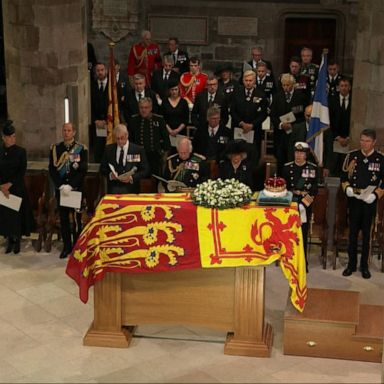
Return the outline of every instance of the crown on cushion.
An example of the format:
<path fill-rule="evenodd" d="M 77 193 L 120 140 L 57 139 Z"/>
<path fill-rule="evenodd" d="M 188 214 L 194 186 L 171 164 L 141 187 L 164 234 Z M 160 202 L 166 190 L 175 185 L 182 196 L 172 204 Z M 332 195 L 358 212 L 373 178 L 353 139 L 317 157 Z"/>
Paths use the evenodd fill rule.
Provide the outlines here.
<path fill-rule="evenodd" d="M 286 182 L 284 178 L 274 176 L 276 177 L 271 177 L 265 180 L 264 186 L 267 191 L 274 192 L 281 192 L 286 190 Z"/>

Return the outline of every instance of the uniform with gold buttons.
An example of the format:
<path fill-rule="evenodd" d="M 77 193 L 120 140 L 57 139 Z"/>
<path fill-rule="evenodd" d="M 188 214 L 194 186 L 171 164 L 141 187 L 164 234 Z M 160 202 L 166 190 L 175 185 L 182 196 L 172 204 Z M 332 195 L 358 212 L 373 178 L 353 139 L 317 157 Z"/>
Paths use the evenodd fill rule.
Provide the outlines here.
<path fill-rule="evenodd" d="M 297 201 L 302 222 L 302 231 L 307 270 L 308 272 L 307 251 L 307 247 L 308 231 L 312 213 L 312 204 L 318 191 L 319 177 L 319 171 L 318 166 L 314 163 L 307 161 L 306 158 L 309 152 L 309 145 L 304 142 L 297 142 L 294 147 L 295 152 L 305 152 L 306 154 L 305 160 L 301 163 L 294 161 L 285 164 L 283 168 L 283 177 L 286 181 L 288 190 L 292 191 L 293 195 L 293 201 Z"/>
<path fill-rule="evenodd" d="M 356 271 L 357 263 L 358 239 L 359 231 L 362 230 L 362 248 L 360 264 L 360 269 L 364 278 L 369 278 L 370 274 L 368 267 L 372 229 L 376 212 L 377 201 L 384 195 L 384 155 L 376 150 L 372 150 L 370 154 L 366 155 L 360 150 L 356 150 L 347 154 L 343 165 L 341 177 L 342 187 L 348 198 L 349 232 L 348 254 L 349 256 L 348 266 L 343 273 L 345 277 Z"/>
<path fill-rule="evenodd" d="M 152 113 L 147 119 L 138 114 L 134 115 L 130 120 L 128 127 L 129 131 L 129 136 L 131 141 L 144 147 L 151 170 L 152 173 L 157 174 L 161 174 L 163 154 L 170 149 L 170 144 L 169 135 L 165 123 L 164 118 L 160 115 Z"/>
<path fill-rule="evenodd" d="M 84 180 L 88 169 L 88 150 L 86 146 L 74 140 L 70 143 L 61 142 L 51 146 L 49 164 L 49 173 L 55 187 L 55 193 L 58 204 L 58 208 L 60 217 L 61 229 L 61 233 L 63 238 L 64 248 L 61 257 L 66 257 L 70 252 L 82 229 L 81 214 L 79 210 L 75 211 L 71 208 L 60 206 L 60 188 L 67 185 L 73 190 L 82 192 Z M 73 213 L 73 226 L 71 231 L 70 217 Z"/>
<path fill-rule="evenodd" d="M 201 183 L 207 180 L 208 176 L 208 166 L 206 160 L 204 156 L 196 153 L 191 153 L 188 159 L 182 160 L 179 156 L 177 152 L 176 154 L 172 155 L 167 158 L 167 163 L 164 175 L 165 180 L 174 180 L 179 181 L 183 183 L 188 187 L 192 188 Z"/>

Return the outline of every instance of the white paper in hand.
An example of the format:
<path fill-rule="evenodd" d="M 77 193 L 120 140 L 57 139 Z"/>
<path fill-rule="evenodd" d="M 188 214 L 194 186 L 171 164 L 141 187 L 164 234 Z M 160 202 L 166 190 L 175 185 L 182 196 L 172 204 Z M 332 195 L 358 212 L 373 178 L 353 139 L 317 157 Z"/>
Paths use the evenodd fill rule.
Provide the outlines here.
<path fill-rule="evenodd" d="M 2 205 L 10 209 L 14 210 L 18 212 L 20 209 L 22 198 L 18 196 L 10 194 L 9 194 L 8 198 L 6 197 L 5 196 L 1 190 L 0 193 L 0 205 Z"/>
<path fill-rule="evenodd" d="M 60 194 L 60 206 L 72 208 L 76 209 L 80 209 L 81 205 L 82 193 L 78 191 L 71 191 L 66 195 L 61 189 Z"/>

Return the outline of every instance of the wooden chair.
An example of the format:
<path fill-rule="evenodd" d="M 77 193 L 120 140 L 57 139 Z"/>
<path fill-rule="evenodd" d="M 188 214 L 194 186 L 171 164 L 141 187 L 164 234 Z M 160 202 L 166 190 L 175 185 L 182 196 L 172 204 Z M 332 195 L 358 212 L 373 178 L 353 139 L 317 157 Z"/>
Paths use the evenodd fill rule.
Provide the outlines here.
<path fill-rule="evenodd" d="M 334 242 L 333 265 L 333 269 L 336 269 L 336 262 L 340 251 L 346 251 L 348 246 L 348 237 L 349 233 L 347 212 L 348 200 L 340 186 L 336 195 L 336 209 L 335 214 L 334 237 Z"/>
<path fill-rule="evenodd" d="M 93 216 L 95 212 L 96 207 L 99 202 L 101 198 L 105 193 L 105 181 L 103 177 L 100 173 L 95 173 L 93 174 L 89 174 L 85 177 L 84 182 L 82 201 L 82 222 L 83 226 L 87 224 Z"/>
<path fill-rule="evenodd" d="M 312 216 L 308 236 L 308 254 L 310 254 L 310 245 L 314 244 L 318 241 L 321 247 L 321 262 L 324 270 L 327 266 L 328 224 L 327 219 L 328 205 L 328 201 L 329 193 L 328 188 L 324 187 L 320 187 L 318 193 L 314 199 L 312 206 Z"/>
<path fill-rule="evenodd" d="M 373 236 L 373 248 L 377 249 L 378 258 L 381 262 L 381 272 L 384 272 L 384 198 L 379 200 L 377 207 L 377 212 Z"/>
<path fill-rule="evenodd" d="M 36 240 L 32 240 L 32 245 L 37 252 L 41 251 L 43 242 L 45 241 L 47 233 L 47 218 L 46 201 L 48 182 L 48 172 L 43 170 L 39 172 L 27 172 L 24 177 L 26 188 L 31 205 L 36 226 L 35 232 L 39 235 Z"/>

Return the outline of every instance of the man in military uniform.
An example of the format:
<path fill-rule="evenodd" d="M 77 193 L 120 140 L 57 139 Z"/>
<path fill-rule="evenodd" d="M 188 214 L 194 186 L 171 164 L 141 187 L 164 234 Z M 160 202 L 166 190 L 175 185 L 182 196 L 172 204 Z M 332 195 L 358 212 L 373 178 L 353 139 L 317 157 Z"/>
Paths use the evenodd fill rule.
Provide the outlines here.
<path fill-rule="evenodd" d="M 328 61 L 328 65 L 327 72 L 328 72 L 327 79 L 327 88 L 328 96 L 334 96 L 338 90 L 338 86 L 340 81 L 343 77 L 344 76 L 339 73 L 339 67 L 338 63 L 334 60 L 332 60 L 332 59 Z"/>
<path fill-rule="evenodd" d="M 317 165 L 306 160 L 309 152 L 309 145 L 304 142 L 297 142 L 295 145 L 295 152 L 294 150 L 295 161 L 284 164 L 283 173 L 283 177 L 287 183 L 287 189 L 293 192 L 293 200 L 297 201 L 302 223 L 302 231 L 307 273 L 308 271 L 307 249 L 308 235 L 308 230 L 312 212 L 312 204 L 317 193 L 319 180 L 319 171 Z"/>
<path fill-rule="evenodd" d="M 191 141 L 187 138 L 183 138 L 178 142 L 177 149 L 177 153 L 168 157 L 167 160 L 167 165 L 164 174 L 164 178 L 167 180 L 173 180 L 181 182 L 187 187 L 193 187 L 207 180 L 208 176 L 208 168 L 204 156 L 192 152 L 193 149 Z M 170 187 L 174 184 L 170 183 L 166 185 L 167 191 L 171 192 L 175 190 Z"/>
<path fill-rule="evenodd" d="M 129 80 L 132 87 L 133 85 L 133 76 L 138 73 L 145 76 L 146 83 L 149 87 L 151 83 L 152 74 L 155 69 L 161 68 L 162 63 L 159 46 L 151 40 L 151 32 L 147 30 L 143 30 L 141 36 L 141 41 L 131 47 L 128 59 L 128 72 Z"/>
<path fill-rule="evenodd" d="M 225 63 L 225 64 L 218 66 L 214 74 L 218 79 L 219 89 L 221 89 L 227 99 L 227 103 L 230 109 L 232 99 L 232 95 L 235 89 L 239 88 L 239 83 L 233 79 L 233 75 L 234 69 L 231 63 Z"/>
<path fill-rule="evenodd" d="M 168 40 L 168 52 L 164 55 L 169 55 L 172 57 L 174 62 L 174 66 L 173 70 L 180 75 L 186 72 L 188 72 L 189 68 L 189 60 L 188 53 L 185 51 L 179 49 L 179 41 L 177 37 L 170 37 Z"/>
<path fill-rule="evenodd" d="M 349 259 L 347 268 L 343 272 L 343 276 L 349 276 L 356 271 L 357 263 L 357 248 L 359 231 L 362 230 L 362 251 L 360 263 L 360 269 L 363 278 L 368 279 L 371 277 L 368 267 L 368 260 L 370 251 L 372 226 L 376 212 L 377 201 L 384 195 L 384 155 L 375 150 L 376 138 L 376 131 L 371 129 L 364 129 L 360 135 L 360 149 L 350 152 L 344 161 L 341 178 L 342 186 L 343 190 L 348 198 L 349 228 L 349 238 L 348 253 Z"/>
<path fill-rule="evenodd" d="M 313 98 L 316 85 L 317 77 L 318 79 L 319 66 L 316 64 L 312 63 L 313 53 L 312 49 L 308 48 L 309 47 L 304 47 L 301 51 L 301 74 L 309 77 L 309 82 L 311 93 L 311 95 Z"/>
<path fill-rule="evenodd" d="M 169 135 L 167 130 L 165 121 L 163 117 L 152 112 L 152 101 L 150 97 L 145 97 L 139 100 L 139 114 L 134 115 L 130 120 L 128 127 L 129 127 L 129 137 L 131 138 L 132 142 L 143 146 L 150 166 L 151 173 L 159 175 L 162 169 L 163 159 L 170 147 Z"/>
<path fill-rule="evenodd" d="M 271 74 L 269 73 L 268 72 L 266 63 L 265 63 L 261 61 L 257 64 L 256 71 L 257 75 L 256 82 L 256 86 L 257 88 L 262 90 L 266 95 L 268 99 L 270 105 L 272 104 L 273 96 L 276 91 L 276 88 L 274 80 Z"/>
<path fill-rule="evenodd" d="M 207 80 L 208 78 L 207 74 L 200 72 L 200 60 L 196 57 L 191 57 L 189 63 L 189 71 L 182 74 L 180 78 L 180 85 L 179 83 L 181 97 L 187 100 L 188 104 L 194 104 L 196 96 L 205 89 Z"/>
<path fill-rule="evenodd" d="M 62 129 L 63 141 L 57 144 L 51 146 L 49 165 L 49 173 L 55 187 L 55 194 L 58 204 L 61 232 L 64 246 L 59 258 L 66 258 L 71 251 L 74 244 L 82 229 L 81 216 L 80 210 L 76 210 L 61 205 L 61 197 L 69 195 L 71 191 L 82 191 L 84 179 L 86 175 L 88 167 L 88 150 L 84 145 L 75 141 L 75 137 L 76 131 L 72 123 L 65 123 Z M 70 217 L 73 214 L 73 225 L 71 230 Z"/>

